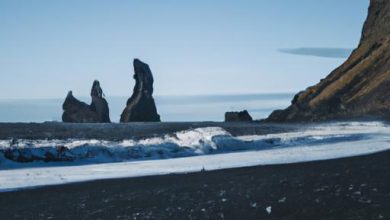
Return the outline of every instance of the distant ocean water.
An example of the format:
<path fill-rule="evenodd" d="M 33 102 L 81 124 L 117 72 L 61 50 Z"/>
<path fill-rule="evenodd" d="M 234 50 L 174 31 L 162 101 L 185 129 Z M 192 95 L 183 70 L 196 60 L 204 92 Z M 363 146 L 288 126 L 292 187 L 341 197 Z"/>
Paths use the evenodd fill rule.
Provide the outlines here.
<path fill-rule="evenodd" d="M 158 111 L 161 117 L 162 121 L 223 121 L 225 111 L 235 111 L 248 110 L 254 119 L 266 118 L 273 110 L 285 108 L 289 105 L 294 94 L 286 93 L 282 94 L 254 94 L 232 95 L 211 95 L 177 96 L 156 96 L 155 99 Z M 56 99 L 30 99 L 0 100 L 0 122 L 33 122 L 56 121 L 61 121 L 62 111 L 62 105 L 64 98 Z M 110 117 L 113 122 L 118 122 L 122 111 L 127 101 L 128 97 L 107 97 L 110 109 Z M 83 101 L 90 104 L 90 98 L 79 98 Z"/>

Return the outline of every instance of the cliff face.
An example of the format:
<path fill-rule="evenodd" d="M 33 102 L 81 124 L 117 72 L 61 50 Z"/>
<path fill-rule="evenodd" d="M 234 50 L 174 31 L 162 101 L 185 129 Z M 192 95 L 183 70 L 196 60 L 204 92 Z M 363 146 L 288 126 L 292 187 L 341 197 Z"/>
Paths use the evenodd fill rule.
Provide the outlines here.
<path fill-rule="evenodd" d="M 354 50 L 346 62 L 336 69 L 320 82 L 316 85 L 309 87 L 304 91 L 299 92 L 293 99 L 291 104 L 287 109 L 274 111 L 266 121 L 315 121 L 339 119 L 361 118 L 367 117 L 390 118 L 390 0 L 371 0 L 367 18 L 364 25 L 360 42 L 358 48 Z"/>

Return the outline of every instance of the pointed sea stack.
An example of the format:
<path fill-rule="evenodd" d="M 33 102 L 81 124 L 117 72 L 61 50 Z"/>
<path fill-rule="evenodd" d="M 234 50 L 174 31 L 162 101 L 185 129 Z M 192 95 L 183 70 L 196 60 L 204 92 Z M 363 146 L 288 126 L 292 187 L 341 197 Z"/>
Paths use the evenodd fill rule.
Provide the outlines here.
<path fill-rule="evenodd" d="M 266 121 L 288 122 L 289 121 L 312 121 L 335 120 L 370 118 L 390 118 L 390 0 L 371 0 L 367 19 L 364 25 L 360 42 L 358 48 L 353 51 L 347 61 L 316 85 L 310 87 L 296 95 L 287 109 L 274 111 Z"/>
<path fill-rule="evenodd" d="M 69 92 L 63 104 L 63 109 L 64 111 L 62 117 L 63 122 L 80 123 L 110 123 L 108 103 L 103 96 L 103 92 L 100 86 L 99 81 L 95 80 L 92 87 L 91 91 L 91 95 L 92 101 L 90 105 L 80 101 L 73 96 L 72 91 Z"/>
<path fill-rule="evenodd" d="M 133 77 L 136 82 L 133 92 L 132 96 L 128 99 L 127 104 L 121 115 L 120 122 L 124 123 L 129 122 L 160 122 L 160 116 L 157 112 L 155 102 L 152 95 L 153 93 L 153 78 L 152 73 L 148 65 L 142 62 L 138 59 L 134 59 L 133 63 L 134 69 L 134 73 Z"/>

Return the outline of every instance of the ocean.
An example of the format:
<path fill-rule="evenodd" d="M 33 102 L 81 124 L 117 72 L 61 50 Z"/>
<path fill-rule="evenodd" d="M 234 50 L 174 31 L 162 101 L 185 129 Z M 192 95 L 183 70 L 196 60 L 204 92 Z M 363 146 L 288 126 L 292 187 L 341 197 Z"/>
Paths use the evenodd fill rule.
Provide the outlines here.
<path fill-rule="evenodd" d="M 204 95 L 182 96 L 155 96 L 156 105 L 162 121 L 179 121 L 223 121 L 225 111 L 240 111 L 246 109 L 254 119 L 259 119 L 267 117 L 273 110 L 286 108 L 290 103 L 294 95 L 291 93 L 282 93 L 278 94 L 253 94 L 231 95 Z M 34 122 L 57 121 L 61 121 L 62 111 L 62 104 L 65 98 L 59 98 L 55 99 L 18 99 L 0 100 L 0 122 Z M 120 115 L 126 104 L 128 97 L 116 97 L 106 97 L 109 104 L 111 122 L 119 122 Z M 90 97 L 77 97 L 83 101 L 90 104 Z"/>
<path fill-rule="evenodd" d="M 0 139 L 0 192 L 17 190 L 25 188 L 104 179 L 121 178 L 184 173 L 263 165 L 283 164 L 332 159 L 375 153 L 390 150 L 390 126 L 388 122 L 376 121 L 336 122 L 301 124 L 282 124 L 276 125 L 284 129 L 277 131 L 270 124 L 250 123 L 265 132 L 245 134 L 245 127 L 241 127 L 243 134 L 235 135 L 225 128 L 223 123 L 202 123 L 211 125 L 203 126 L 199 125 L 174 132 L 169 132 L 175 126 L 182 126 L 183 123 L 165 123 L 165 126 L 173 126 L 165 132 L 148 137 L 135 138 L 134 130 L 128 133 L 129 137 L 124 139 L 84 138 L 68 137 L 52 138 L 10 138 Z M 288 106 L 294 94 L 247 94 L 242 95 L 164 96 L 156 96 L 155 99 L 162 121 L 223 121 L 225 111 L 238 111 L 247 109 L 254 119 L 266 118 L 274 109 L 282 109 Z M 63 99 L 32 99 L 30 100 L 0 100 L 0 122 L 40 122 L 61 120 Z M 110 107 L 111 120 L 117 123 L 128 97 L 107 97 Z M 55 137 L 56 132 L 66 132 L 62 126 L 92 126 L 83 124 L 44 123 L 39 126 L 57 128 L 45 132 Z M 34 125 L 10 125 L 2 124 L 3 129 L 20 126 L 29 133 Z M 105 124 L 98 128 L 104 133 L 106 127 L 136 126 L 132 124 Z M 148 123 L 136 123 L 137 128 L 147 130 Z M 89 98 L 82 98 L 83 101 L 89 102 Z M 156 129 L 162 124 L 154 124 Z M 115 129 L 111 132 L 124 132 Z"/>

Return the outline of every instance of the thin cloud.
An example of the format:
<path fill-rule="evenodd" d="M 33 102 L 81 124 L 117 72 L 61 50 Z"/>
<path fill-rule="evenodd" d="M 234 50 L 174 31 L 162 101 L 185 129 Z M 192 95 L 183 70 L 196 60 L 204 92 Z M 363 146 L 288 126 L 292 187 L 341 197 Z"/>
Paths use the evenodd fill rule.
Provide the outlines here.
<path fill-rule="evenodd" d="M 300 48 L 279 49 L 278 51 L 284 53 L 297 55 L 308 56 L 324 57 L 329 58 L 348 58 L 351 53 L 353 49 L 347 48 L 318 48 L 302 47 Z"/>

